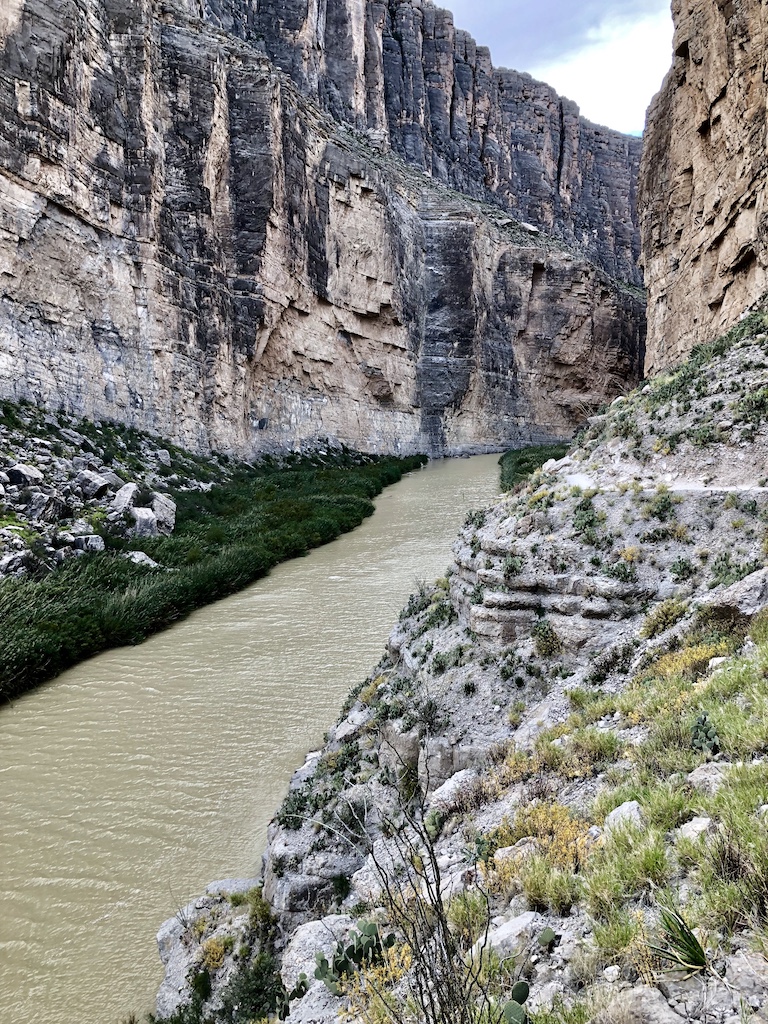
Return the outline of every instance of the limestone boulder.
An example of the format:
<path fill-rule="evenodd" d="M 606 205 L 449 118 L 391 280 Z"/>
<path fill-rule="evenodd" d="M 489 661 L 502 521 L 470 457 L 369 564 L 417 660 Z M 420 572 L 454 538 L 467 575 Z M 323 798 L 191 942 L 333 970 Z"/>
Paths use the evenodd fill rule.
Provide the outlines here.
<path fill-rule="evenodd" d="M 316 966 L 316 953 L 322 953 L 330 961 L 336 948 L 337 943 L 346 941 L 353 926 L 352 918 L 347 915 L 332 915 L 299 926 L 293 933 L 283 955 L 280 972 L 284 984 L 289 991 L 294 988 L 303 972 L 312 983 Z"/>
<path fill-rule="evenodd" d="M 42 484 L 44 481 L 44 475 L 40 470 L 32 466 L 18 463 L 6 469 L 7 483 L 19 487 L 28 487 Z"/>
<path fill-rule="evenodd" d="M 115 513 L 120 514 L 133 507 L 139 488 L 137 484 L 133 483 L 126 483 L 118 490 L 113 499 L 110 506 L 111 511 Z"/>
<path fill-rule="evenodd" d="M 624 1024 L 684 1024 L 685 1018 L 674 1012 L 660 991 L 649 986 L 637 986 L 620 993 L 596 1019 L 599 1024 L 611 1024 L 620 1020 Z"/>
<path fill-rule="evenodd" d="M 86 500 L 89 500 L 103 497 L 110 488 L 109 481 L 99 474 L 89 470 L 84 470 L 79 473 L 75 479 L 75 483 Z"/>
<path fill-rule="evenodd" d="M 166 495 L 155 492 L 153 492 L 150 507 L 156 518 L 157 530 L 158 534 L 168 535 L 172 534 L 175 527 L 176 515 L 176 505 L 174 501 Z"/>
<path fill-rule="evenodd" d="M 151 508 L 145 508 L 141 507 L 137 508 L 129 508 L 129 514 L 133 524 L 129 531 L 133 536 L 140 537 L 148 537 L 157 536 L 159 532 L 156 515 Z"/>

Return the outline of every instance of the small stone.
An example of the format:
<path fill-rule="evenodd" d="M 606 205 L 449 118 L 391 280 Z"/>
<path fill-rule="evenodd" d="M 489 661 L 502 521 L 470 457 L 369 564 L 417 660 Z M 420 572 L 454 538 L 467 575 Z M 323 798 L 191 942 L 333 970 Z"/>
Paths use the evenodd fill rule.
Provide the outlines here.
<path fill-rule="evenodd" d="M 707 763 L 701 765 L 687 776 L 687 780 L 694 789 L 714 796 L 723 785 L 726 771 L 730 766 L 729 764 L 715 763 Z"/>
<path fill-rule="evenodd" d="M 643 826 L 644 822 L 644 816 L 640 804 L 636 801 L 627 801 L 616 808 L 605 818 L 605 828 L 606 832 L 618 827 L 622 827 L 626 825 L 631 825 L 639 828 Z"/>
<path fill-rule="evenodd" d="M 621 975 L 621 969 L 618 965 L 613 965 L 608 967 L 603 971 L 603 975 L 607 982 L 611 984 L 617 983 Z"/>

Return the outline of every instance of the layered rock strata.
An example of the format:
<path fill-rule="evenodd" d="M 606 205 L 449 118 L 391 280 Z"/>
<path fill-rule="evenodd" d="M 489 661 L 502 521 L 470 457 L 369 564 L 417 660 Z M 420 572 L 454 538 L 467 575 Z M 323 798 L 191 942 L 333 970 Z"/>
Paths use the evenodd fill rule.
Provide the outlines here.
<path fill-rule="evenodd" d="M 555 96 L 524 80 L 509 113 L 536 144 L 505 134 L 496 148 L 515 160 L 503 204 L 536 223 L 522 226 L 498 206 L 485 206 L 445 187 L 439 179 L 486 198 L 495 190 L 469 182 L 479 163 L 459 177 L 412 169 L 398 154 L 413 156 L 395 138 L 391 101 L 387 137 L 358 130 L 361 120 L 347 102 L 333 100 L 347 74 L 323 38 L 311 45 L 323 53 L 317 71 L 300 73 L 296 62 L 306 49 L 304 22 L 269 4 L 281 31 L 267 31 L 247 5 L 142 2 L 129 8 L 98 0 L 83 5 L 25 0 L 0 25 L 0 393 L 95 419 L 112 419 L 150 430 L 193 449 L 220 448 L 247 455 L 329 437 L 366 450 L 457 453 L 570 435 L 577 421 L 639 373 L 643 340 L 642 299 L 631 287 L 634 143 L 567 117 L 570 135 L 551 135 L 561 120 Z M 371 34 L 334 35 L 360 65 Z M 383 65 L 368 78 L 385 95 L 400 88 Z M 464 99 L 489 107 L 468 80 Z M 427 6 L 417 16 L 425 23 L 438 15 Z M 545 198 L 535 196 L 531 181 L 544 182 Z M 324 26 L 333 36 L 329 4 Z"/>
<path fill-rule="evenodd" d="M 768 145 L 768 96 L 766 64 L 768 22 L 765 5 L 757 0 L 676 0 L 672 7 L 675 22 L 674 64 L 649 111 L 640 183 L 642 222 L 643 261 L 648 292 L 649 339 L 646 368 L 651 372 L 676 361 L 683 354 L 735 323 L 744 309 L 768 291 L 768 180 L 766 176 L 766 149 Z"/>

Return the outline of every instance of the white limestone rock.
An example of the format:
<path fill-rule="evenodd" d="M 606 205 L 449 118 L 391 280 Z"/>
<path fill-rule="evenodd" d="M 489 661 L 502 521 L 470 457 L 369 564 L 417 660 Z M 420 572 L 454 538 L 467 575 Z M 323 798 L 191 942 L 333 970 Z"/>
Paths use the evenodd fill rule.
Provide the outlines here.
<path fill-rule="evenodd" d="M 352 917 L 346 915 L 330 915 L 319 920 L 309 922 L 298 927 L 292 935 L 283 955 L 280 973 L 284 984 L 289 991 L 293 989 L 303 972 L 312 981 L 316 967 L 316 954 L 321 951 L 330 961 L 338 942 L 347 940 L 353 925 Z"/>
<path fill-rule="evenodd" d="M 140 537 L 150 537 L 158 535 L 158 531 L 157 518 L 151 508 L 129 508 L 129 514 L 133 521 L 133 525 L 129 531 L 133 536 Z"/>
<path fill-rule="evenodd" d="M 627 801 L 616 808 L 605 818 L 605 831 L 607 832 L 618 827 L 629 825 L 639 828 L 643 826 L 645 820 L 640 804 L 636 801 Z"/>

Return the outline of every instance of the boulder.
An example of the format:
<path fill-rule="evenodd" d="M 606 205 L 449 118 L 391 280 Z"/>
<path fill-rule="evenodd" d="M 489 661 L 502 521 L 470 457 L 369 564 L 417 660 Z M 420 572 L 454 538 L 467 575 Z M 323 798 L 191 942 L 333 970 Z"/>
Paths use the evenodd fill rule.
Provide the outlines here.
<path fill-rule="evenodd" d="M 15 486 L 22 487 L 27 487 L 41 484 L 45 478 L 38 468 L 18 463 L 7 470 L 7 482 Z"/>
<path fill-rule="evenodd" d="M 339 1011 L 343 1004 L 342 999 L 334 996 L 323 982 L 315 981 L 305 996 L 300 1000 L 294 1001 L 289 1015 L 286 1019 L 285 1024 L 331 1024 L 339 1019 Z"/>
<path fill-rule="evenodd" d="M 701 765 L 687 776 L 687 780 L 694 789 L 710 795 L 715 795 L 723 785 L 726 771 L 731 766 L 726 763 L 707 763 Z"/>
<path fill-rule="evenodd" d="M 75 483 L 86 500 L 103 497 L 109 489 L 110 485 L 108 481 L 101 475 L 90 470 L 86 469 L 78 473 L 75 479 Z"/>
<path fill-rule="evenodd" d="M 167 450 L 163 449 L 159 449 L 155 454 L 156 459 L 158 463 L 166 467 L 171 467 L 171 458 L 170 454 Z"/>
<path fill-rule="evenodd" d="M 144 566 L 148 568 L 159 568 L 159 564 L 144 552 L 140 551 L 132 551 L 124 553 L 123 557 L 135 564 Z"/>
<path fill-rule="evenodd" d="M 494 863 L 499 866 L 508 861 L 518 862 L 522 862 L 539 853 L 539 844 L 535 838 L 531 837 L 527 837 L 520 840 L 512 846 L 500 848 L 494 852 Z"/>
<path fill-rule="evenodd" d="M 65 501 L 58 495 L 48 495 L 42 492 L 37 492 L 33 496 L 27 508 L 27 515 L 30 520 L 38 520 L 50 523 L 56 523 L 66 516 L 68 509 Z"/>
<path fill-rule="evenodd" d="M 149 537 L 158 535 L 158 529 L 156 516 L 151 508 L 130 508 L 129 512 L 134 524 L 129 531 L 133 536 L 140 537 Z"/>
<path fill-rule="evenodd" d="M 0 575 L 6 575 L 16 572 L 23 567 L 23 555 L 17 554 L 8 554 L 0 558 Z"/>
<path fill-rule="evenodd" d="M 768 961 L 758 953 L 750 952 L 741 952 L 728 959 L 726 969 L 726 979 L 751 1009 L 756 1010 L 768 1004 Z"/>
<path fill-rule="evenodd" d="M 123 479 L 107 467 L 99 468 L 99 473 L 109 484 L 110 488 L 117 490 L 121 489 L 127 483 Z"/>
<path fill-rule="evenodd" d="M 132 507 L 134 503 L 135 497 L 139 489 L 138 485 L 134 483 L 128 483 L 121 487 L 117 492 L 111 503 L 110 507 L 112 511 L 119 514 Z"/>
<path fill-rule="evenodd" d="M 105 544 L 104 540 L 101 536 L 94 534 L 89 535 L 79 536 L 74 539 L 74 549 L 90 553 L 97 553 L 105 550 Z"/>
<path fill-rule="evenodd" d="M 743 579 L 726 588 L 721 592 L 702 602 L 708 608 L 722 612 L 736 612 L 744 616 L 751 617 L 768 605 L 768 566 L 750 574 Z"/>
<path fill-rule="evenodd" d="M 168 497 L 153 491 L 151 502 L 151 509 L 155 516 L 157 525 L 157 532 L 164 535 L 168 535 L 172 534 L 175 527 L 176 511 L 176 504 Z"/>
<path fill-rule="evenodd" d="M 690 821 L 681 826 L 677 830 L 677 836 L 683 839 L 695 840 L 710 830 L 712 823 L 711 819 L 707 817 L 695 817 Z"/>
<path fill-rule="evenodd" d="M 465 769 L 456 773 L 433 792 L 429 802 L 431 807 L 448 811 L 452 809 L 458 796 L 467 789 L 477 779 L 477 772 L 471 769 Z"/>
<path fill-rule="evenodd" d="M 500 956 L 516 955 L 543 925 L 541 916 L 537 913 L 529 911 L 513 918 L 489 932 L 487 943 L 489 947 L 494 949 Z"/>
<path fill-rule="evenodd" d="M 637 986 L 620 993 L 596 1019 L 601 1024 L 607 1024 L 620 1021 L 624 1024 L 683 1024 L 684 1019 L 672 1010 L 659 990 L 648 986 Z"/>
<path fill-rule="evenodd" d="M 321 952 L 330 960 L 339 941 L 346 941 L 353 926 L 352 918 L 347 915 L 332 915 L 317 921 L 311 921 L 298 927 L 291 937 L 283 955 L 280 972 L 284 984 L 289 991 L 293 989 L 302 973 L 306 974 L 308 979 L 313 980 L 316 966 L 316 953 Z"/>

